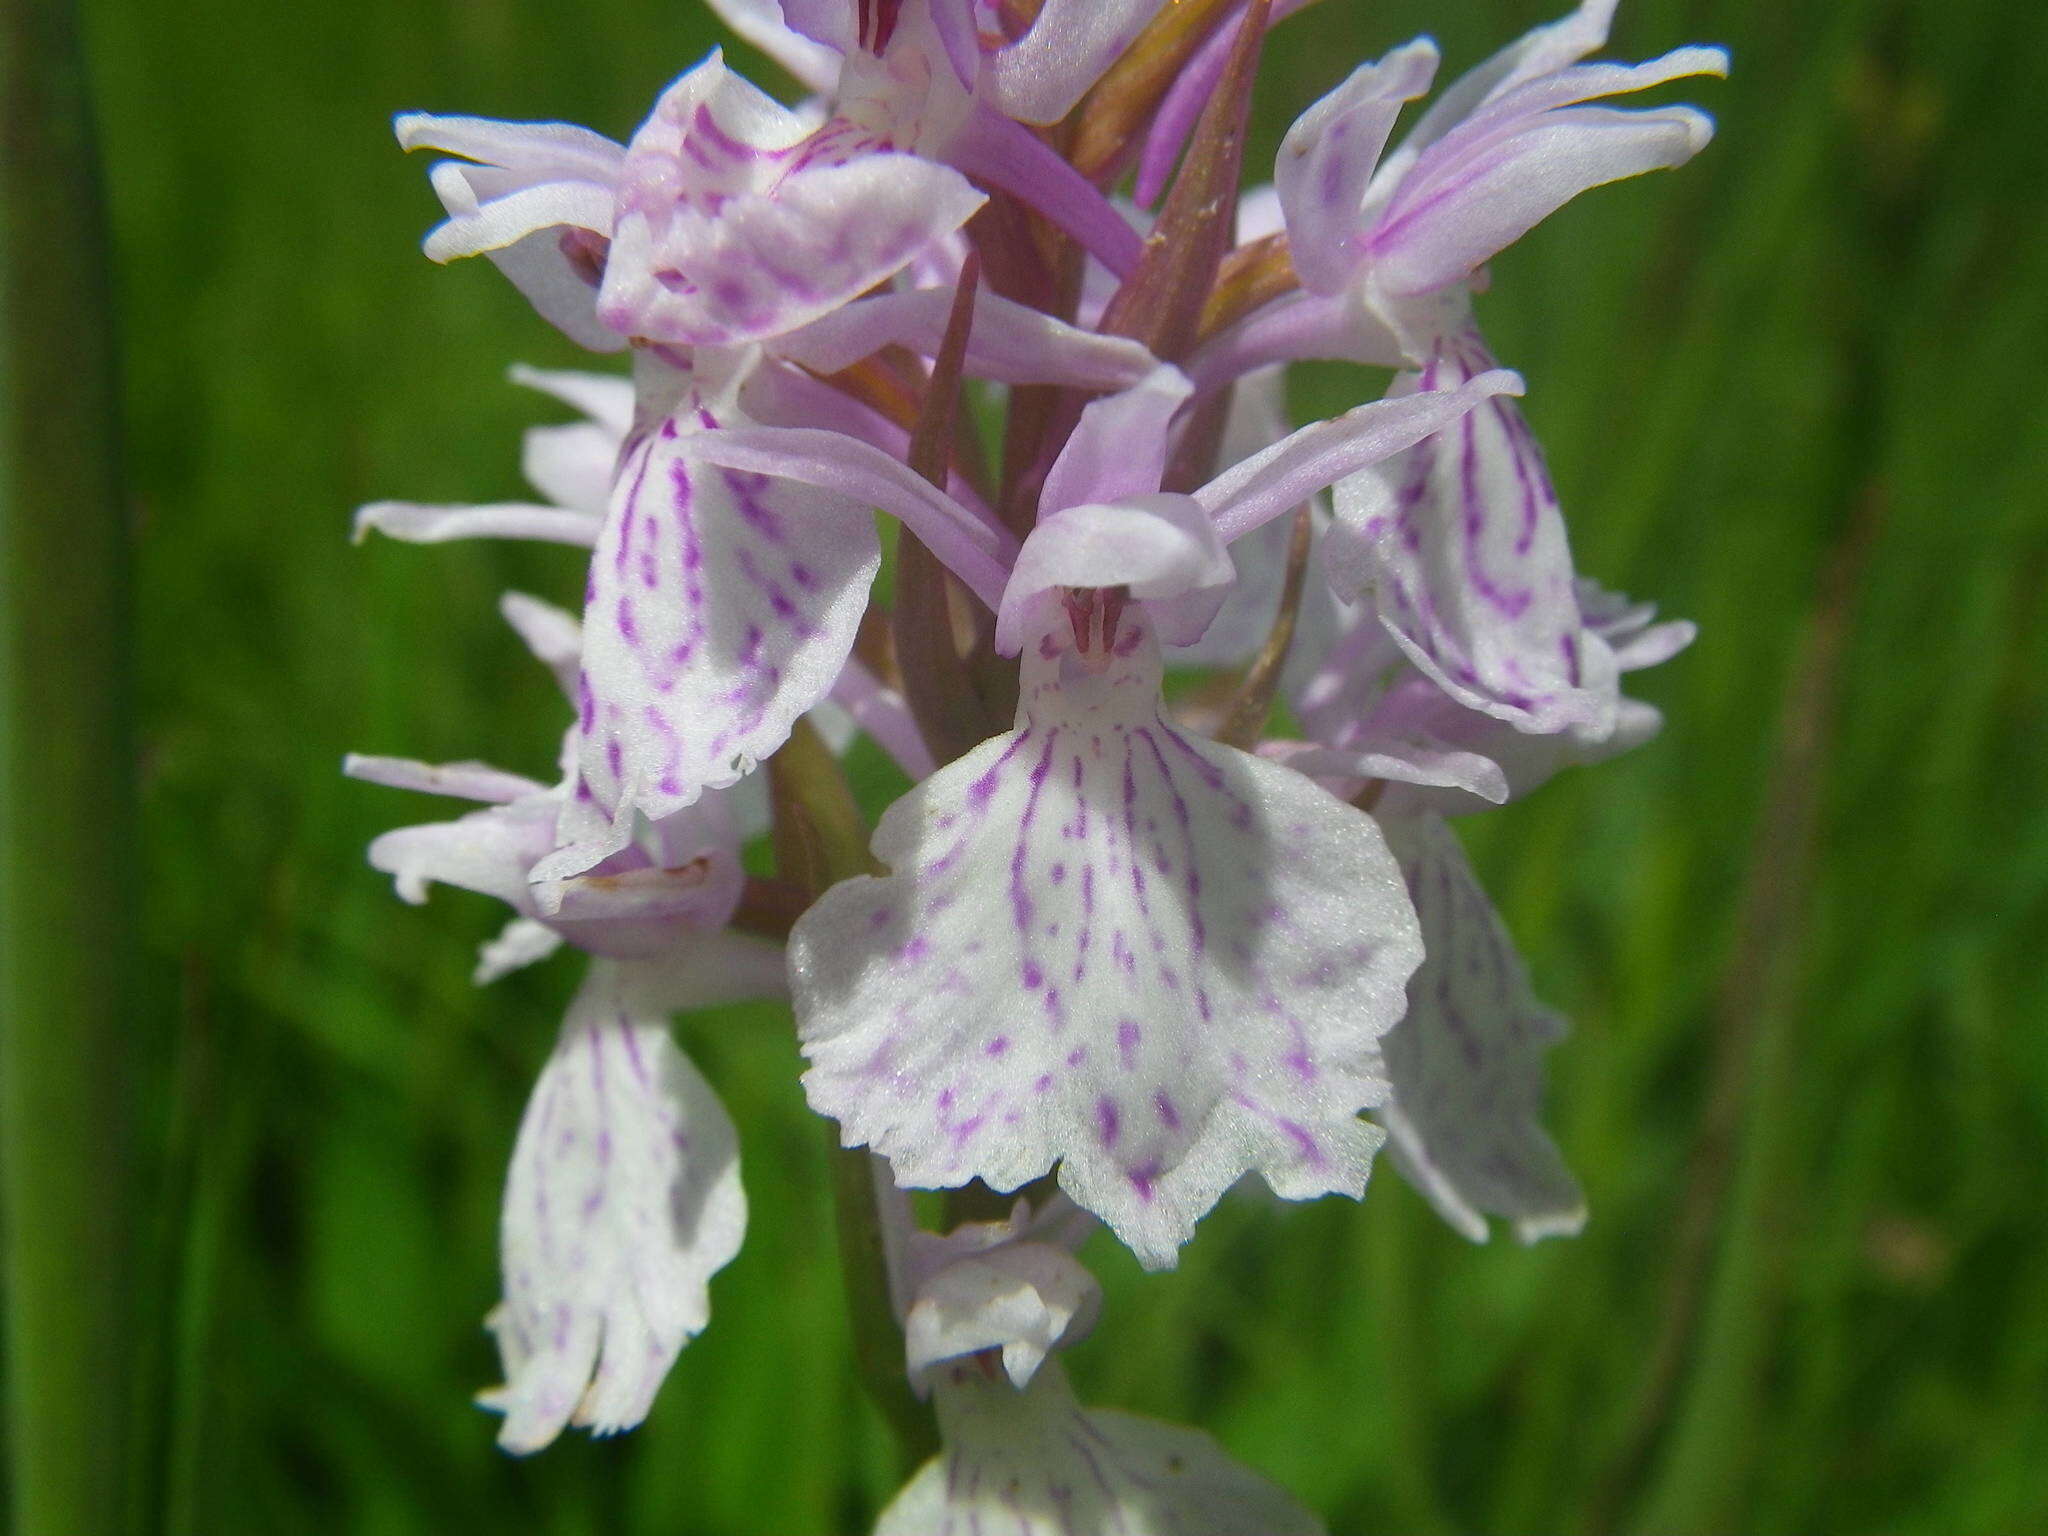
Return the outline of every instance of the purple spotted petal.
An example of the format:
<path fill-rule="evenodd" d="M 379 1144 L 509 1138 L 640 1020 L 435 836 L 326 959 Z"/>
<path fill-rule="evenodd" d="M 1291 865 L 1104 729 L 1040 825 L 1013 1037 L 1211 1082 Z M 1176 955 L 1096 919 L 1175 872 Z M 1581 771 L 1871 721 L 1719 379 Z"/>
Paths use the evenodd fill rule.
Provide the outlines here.
<path fill-rule="evenodd" d="M 1286 1199 L 1362 1190 L 1376 1138 L 1356 1112 L 1379 1101 L 1383 1084 L 1374 1041 L 1403 1010 L 1401 988 L 1420 956 L 1405 890 L 1372 822 L 1293 772 L 1184 734 L 1160 716 L 1158 649 L 1138 610 L 1126 610 L 1114 660 L 1092 674 L 1053 628 L 1027 649 L 1018 728 L 941 770 L 884 815 L 872 847 L 891 874 L 836 885 L 795 927 L 790 967 L 813 1107 L 840 1120 L 847 1144 L 874 1146 L 906 1186 L 953 1186 L 975 1177 L 1011 1190 L 1059 1162 L 1061 1187 L 1114 1228 L 1147 1265 L 1164 1268 L 1223 1189 L 1254 1168 Z"/>
<path fill-rule="evenodd" d="M 670 88 L 630 145 L 621 177 L 614 241 L 597 310 L 621 334 L 687 345 L 731 345 L 774 337 L 819 319 L 888 278 L 965 222 L 984 200 L 956 170 L 888 148 L 840 119 L 814 131 L 810 119 L 782 108 L 726 68 L 716 53 Z"/>
<path fill-rule="evenodd" d="M 672 1042 L 663 1012 L 639 1001 L 622 970 L 599 963 L 579 993 L 526 1111 L 508 1175 L 501 1229 L 504 1300 L 491 1316 L 507 1382 L 479 1400 L 506 1415 L 499 1443 L 519 1455 L 542 1449 L 570 1424 L 606 1435 L 640 1423 L 679 1351 L 709 1320 L 708 1280 L 738 1252 L 746 1220 L 734 1129 L 718 1098 Z"/>
<path fill-rule="evenodd" d="M 1434 815 L 1384 818 L 1385 833 L 1403 868 L 1422 926 L 1426 958 L 1409 985 L 1409 1014 L 1382 1042 L 1393 1095 L 1378 1111 L 1398 1165 L 1451 1225 L 1476 1242 L 1486 1240 L 1488 1214 L 1510 1220 L 1524 1241 L 1575 1233 L 1584 1222 L 1584 1196 L 1540 1123 L 1543 1056 L 1564 1031 L 1564 1023 L 1535 1000 L 1524 965 L 1449 827 Z"/>
<path fill-rule="evenodd" d="M 830 691 L 849 652 L 880 557 L 870 508 L 841 495 L 691 459 L 690 437 L 726 422 L 744 422 L 724 391 L 710 401 L 672 380 L 685 394 L 625 453 L 606 528 L 593 555 L 586 603 L 583 672 L 579 690 L 581 785 L 562 816 L 563 849 L 535 872 L 542 880 L 577 875 L 624 845 L 636 812 L 656 821 L 694 802 L 706 789 L 731 785 L 784 742 L 795 719 Z"/>
<path fill-rule="evenodd" d="M 1010 1536 L 1076 1536 L 1080 1533 L 1123 1536 L 1323 1536 L 1324 1526 L 1282 1489 L 1229 1458 L 1214 1440 L 1202 1432 L 1116 1412 L 1083 1410 L 1057 1362 L 1049 1363 L 1023 1392 L 969 1360 L 948 1366 L 935 1392 L 943 1446 L 881 1515 L 874 1536 L 967 1536 L 975 1531 Z"/>
<path fill-rule="evenodd" d="M 1617 671 L 1607 643 L 1583 628 L 1563 518 L 1538 445 L 1514 401 L 1495 397 L 1413 448 L 1338 483 L 1335 526 L 1326 545 L 1327 568 L 1340 591 L 1367 592 L 1386 627 L 1418 667 L 1459 700 L 1532 733 L 1550 733 L 1579 725 L 1600 734 L 1612 727 Z M 1468 329 L 1443 338 L 1424 372 L 1399 377 L 1395 394 L 1458 382 L 1493 365 L 1476 333 Z"/>

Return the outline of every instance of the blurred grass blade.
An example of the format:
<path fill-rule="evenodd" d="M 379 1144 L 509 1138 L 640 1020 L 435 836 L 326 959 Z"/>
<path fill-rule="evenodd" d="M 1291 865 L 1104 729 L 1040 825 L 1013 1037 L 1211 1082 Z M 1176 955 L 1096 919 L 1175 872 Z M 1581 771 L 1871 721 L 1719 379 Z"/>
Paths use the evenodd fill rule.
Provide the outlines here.
<path fill-rule="evenodd" d="M 16 0 L 0 23 L 0 328 L 5 397 L 0 477 L 0 589 L 7 601 L 0 651 L 5 717 L 0 749 L 0 811 L 5 830 L 0 875 L 0 1182 L 4 1194 L 8 1443 L 15 1531 L 100 1536 L 129 1528 L 131 1341 L 128 1238 L 132 1227 L 122 1062 L 129 1033 L 135 854 L 127 665 L 128 553 L 116 438 L 116 371 L 106 243 L 76 14 L 64 0 Z"/>

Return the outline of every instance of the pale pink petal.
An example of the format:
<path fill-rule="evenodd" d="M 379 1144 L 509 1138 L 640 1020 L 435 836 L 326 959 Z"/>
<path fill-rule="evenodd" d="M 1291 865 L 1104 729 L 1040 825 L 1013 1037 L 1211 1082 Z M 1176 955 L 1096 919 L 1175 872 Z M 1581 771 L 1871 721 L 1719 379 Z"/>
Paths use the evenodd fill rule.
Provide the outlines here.
<path fill-rule="evenodd" d="M 369 504 L 356 512 L 353 533 L 358 543 L 374 531 L 405 542 L 436 543 L 471 538 L 506 538 L 591 547 L 596 541 L 602 522 L 586 512 L 530 503 L 471 505 L 432 505 L 390 501 Z"/>
<path fill-rule="evenodd" d="M 1486 1239 L 1488 1214 L 1509 1219 L 1523 1240 L 1575 1233 L 1585 1220 L 1584 1197 L 1540 1122 L 1543 1056 L 1564 1031 L 1563 1022 L 1536 1000 L 1523 962 L 1467 862 L 1455 835 L 1441 819 L 1429 815 L 1383 821 L 1388 841 L 1400 860 L 1422 925 L 1426 958 L 1408 986 L 1409 1014 L 1382 1042 L 1393 1095 L 1376 1113 L 1387 1129 L 1397 1163 L 1451 1225 L 1476 1242 Z"/>
<path fill-rule="evenodd" d="M 634 392 L 630 379 L 616 374 L 602 374 L 579 370 L 547 370 L 516 363 L 508 371 L 508 377 L 516 384 L 545 393 L 575 408 L 594 423 L 606 429 L 615 443 L 624 437 L 633 422 Z"/>
<path fill-rule="evenodd" d="M 1143 379 L 1157 363 L 1137 341 L 1084 330 L 983 290 L 977 293 L 963 369 L 969 376 L 1007 383 L 1058 383 L 1094 390 L 1122 389 Z M 954 297 L 952 288 L 928 288 L 858 300 L 776 341 L 775 353 L 820 373 L 835 373 L 891 343 L 934 357 L 943 339 Z"/>
<path fill-rule="evenodd" d="M 1170 421 L 1192 393 L 1193 385 L 1176 367 L 1160 364 L 1134 386 L 1089 403 L 1047 474 L 1038 503 L 1040 519 L 1067 507 L 1110 502 L 1158 492 L 1167 462 Z"/>
<path fill-rule="evenodd" d="M 1346 289 L 1367 254 L 1355 240 L 1361 231 L 1364 194 L 1402 105 L 1426 91 L 1439 58 L 1433 42 L 1422 38 L 1356 70 L 1346 81 L 1303 113 L 1284 137 L 1275 165 L 1275 187 L 1284 212 L 1291 259 L 1305 286 L 1315 292 L 1335 293 Z"/>
<path fill-rule="evenodd" d="M 1529 80 L 1561 70 L 1604 46 L 1617 0 L 1584 0 L 1575 10 L 1563 18 L 1535 28 L 1455 80 L 1432 102 L 1388 164 L 1396 174 L 1428 147 L 1474 113 L 1489 98 Z"/>
<path fill-rule="evenodd" d="M 529 795 L 545 793 L 545 787 L 527 778 L 475 761 L 433 765 L 407 759 L 351 753 L 344 758 L 343 771 L 349 777 L 381 785 L 493 804 L 506 804 Z"/>
<path fill-rule="evenodd" d="M 1039 1242 L 1010 1242 L 948 1262 L 923 1282 L 903 1321 L 907 1364 L 913 1383 L 924 1383 L 931 1366 L 992 1350 L 999 1352 L 1009 1380 L 1018 1388 L 1026 1387 L 1052 1351 L 1078 1339 L 1089 1330 L 1100 1308 L 1100 1290 L 1093 1276 L 1064 1248 Z"/>
<path fill-rule="evenodd" d="M 1307 426 L 1227 470 L 1193 493 L 1213 515 L 1219 536 L 1230 543 L 1348 476 L 1355 476 L 1453 425 L 1496 396 L 1521 394 L 1522 384 L 1518 374 L 1494 368 L 1443 379 L 1441 388 L 1431 386 L 1357 407 L 1341 416 Z"/>
<path fill-rule="evenodd" d="M 549 502 L 597 520 L 605 513 L 621 435 L 592 421 L 528 428 L 522 440 L 522 471 L 526 478 Z"/>
<path fill-rule="evenodd" d="M 493 938 L 480 946 L 477 963 L 472 974 L 473 985 L 487 985 L 514 971 L 534 964 L 549 957 L 562 946 L 564 939 L 556 930 L 536 919 L 515 917 Z"/>
<path fill-rule="evenodd" d="M 709 5 L 735 34 L 761 51 L 812 92 L 828 93 L 837 81 L 842 63 L 841 50 L 827 46 L 796 30 L 784 20 L 784 7 L 775 0 L 706 0 Z"/>
<path fill-rule="evenodd" d="M 500 598 L 500 613 L 533 655 L 554 674 L 565 695 L 573 701 L 582 645 L 582 628 L 576 617 L 539 599 L 517 592 L 507 592 Z"/>
<path fill-rule="evenodd" d="M 891 874 L 838 884 L 796 926 L 790 952 L 812 1107 L 840 1120 L 846 1144 L 873 1146 L 907 1186 L 952 1186 L 978 1176 L 997 1189 L 1013 1189 L 1060 1163 L 1060 1185 L 1154 1267 L 1169 1266 L 1198 1219 L 1236 1178 L 1256 1168 L 1287 1199 L 1362 1190 L 1376 1137 L 1356 1116 L 1384 1091 L 1374 1040 L 1403 1010 L 1401 988 L 1420 956 L 1405 890 L 1371 820 L 1292 772 L 1185 734 L 1161 718 L 1157 642 L 1129 609 L 1110 666 L 1092 673 L 1053 628 L 1027 649 L 1019 727 L 938 772 L 883 816 L 872 849 Z"/>
<path fill-rule="evenodd" d="M 1425 183 L 1417 172 L 1366 241 L 1377 290 L 1391 298 L 1425 294 L 1468 278 L 1478 267 L 1580 193 L 1605 183 L 1685 163 L 1711 140 L 1712 122 L 1704 114 L 1682 106 L 1642 112 L 1576 106 L 1546 112 Z"/>
<path fill-rule="evenodd" d="M 936 1392 L 943 1447 L 883 1511 L 874 1536 L 961 1536 L 978 1531 L 1005 1536 L 1316 1536 L 1325 1528 L 1286 1492 L 1232 1459 L 1205 1433 L 1117 1412 L 1083 1410 L 1057 1362 L 1048 1363 L 1022 1392 L 1001 1374 L 991 1377 L 974 1361 L 960 1361 L 944 1368 Z"/>
<path fill-rule="evenodd" d="M 1129 46 L 1160 9 L 1165 0 L 1046 0 L 1027 35 L 990 56 L 987 64 L 994 104 L 1010 117 L 1036 124 L 1050 124 L 1061 120 Z"/>
<path fill-rule="evenodd" d="M 737 1253 L 747 1220 L 733 1125 L 716 1096 L 674 1044 L 663 1013 L 640 1004 L 615 967 L 598 964 L 579 993 L 526 1111 L 508 1175 L 501 1227 L 504 1301 L 489 1319 L 503 1358 L 507 1384 L 479 1399 L 506 1415 L 499 1443 L 518 1455 L 540 1450 L 571 1424 L 607 1435 L 640 1423 L 682 1346 L 709 1321 L 709 1279 Z"/>

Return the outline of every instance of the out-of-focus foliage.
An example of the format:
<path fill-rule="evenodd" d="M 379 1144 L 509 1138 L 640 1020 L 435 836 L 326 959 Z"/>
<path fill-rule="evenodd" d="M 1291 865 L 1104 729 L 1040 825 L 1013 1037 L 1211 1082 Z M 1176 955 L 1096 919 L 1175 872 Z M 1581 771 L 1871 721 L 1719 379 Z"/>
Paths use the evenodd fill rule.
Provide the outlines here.
<path fill-rule="evenodd" d="M 1688 170 L 1588 196 L 1501 260 L 1483 313 L 1552 454 L 1584 571 L 1701 622 L 1699 645 L 1643 683 L 1671 720 L 1658 744 L 1474 825 L 1475 854 L 1574 1038 L 1554 1056 L 1553 1123 L 1593 1202 L 1585 1235 L 1532 1250 L 1468 1247 L 1385 1174 L 1360 1207 L 1226 1201 L 1173 1275 L 1145 1279 L 1105 1242 L 1106 1321 L 1072 1368 L 1097 1401 L 1198 1420 L 1351 1532 L 1986 1533 L 2048 1528 L 2048 622 L 2048 140 L 2038 125 L 2048 34 L 2023 4 L 1628 0 L 1615 53 L 1632 59 L 1693 39 L 1732 45 L 1735 77 L 1683 93 L 1716 112 L 1721 138 Z M 87 10 L 120 266 L 141 554 L 150 1003 L 134 1020 L 159 1187 L 143 1234 L 150 1331 L 135 1373 L 148 1418 L 149 1500 L 172 1533 L 858 1532 L 895 1481 L 889 1444 L 850 1376 L 817 1123 L 803 1111 L 786 1013 L 764 1008 L 684 1020 L 685 1042 L 741 1123 L 754 1225 L 647 1427 L 618 1442 L 566 1441 L 528 1464 L 504 1459 L 466 1394 L 495 1379 L 481 1315 L 495 1298 L 495 1202 L 520 1110 L 572 980 L 569 962 L 473 992 L 470 953 L 500 914 L 458 893 L 408 911 L 360 857 L 373 832 L 441 809 L 337 776 L 345 748 L 548 769 L 561 706 L 492 611 L 507 584 L 567 601 L 581 584 L 568 551 L 346 544 L 349 509 L 372 498 L 487 499 L 517 492 L 517 431 L 549 407 L 504 382 L 505 365 L 579 360 L 483 262 L 439 272 L 414 247 L 438 210 L 386 127 L 403 107 L 588 122 L 618 136 L 715 34 L 695 6 L 632 0 L 355 0 L 350 5 L 96 0 Z M 1252 163 L 1267 164 L 1287 120 L 1359 58 L 1427 28 L 1458 68 L 1562 4 L 1329 0 L 1276 35 Z M 1330 368 L 1306 378 L 1298 404 L 1324 414 L 1377 391 L 1379 379 Z M 866 752 L 865 787 L 877 808 L 901 786 Z"/>

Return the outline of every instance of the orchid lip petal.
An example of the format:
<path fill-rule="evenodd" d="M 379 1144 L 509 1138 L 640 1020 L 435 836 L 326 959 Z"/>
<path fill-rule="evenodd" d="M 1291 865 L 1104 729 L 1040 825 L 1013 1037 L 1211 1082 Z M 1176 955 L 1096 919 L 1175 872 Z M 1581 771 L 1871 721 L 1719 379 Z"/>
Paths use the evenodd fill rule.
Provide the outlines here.
<path fill-rule="evenodd" d="M 734 1128 L 716 1096 L 673 1043 L 662 1013 L 636 1001 L 620 969 L 599 963 L 572 1006 L 560 1040 L 535 1089 L 512 1158 L 501 1225 L 506 1300 L 490 1319 L 506 1367 L 507 1385 L 488 1398 L 506 1416 L 499 1443 L 518 1455 L 540 1450 L 572 1423 L 605 1435 L 639 1423 L 682 1346 L 709 1321 L 708 1280 L 738 1252 L 746 1220 Z"/>
<path fill-rule="evenodd" d="M 907 1186 L 952 1185 L 977 1176 L 999 1190 L 1018 1187 L 1059 1161 L 1061 1188 L 1108 1223 L 1148 1266 L 1168 1267 L 1197 1219 L 1239 1175 L 1256 1167 L 1285 1198 L 1361 1190 L 1376 1140 L 1355 1116 L 1383 1092 L 1372 1040 L 1401 1013 L 1401 987 L 1420 956 L 1407 897 L 1370 819 L 1290 771 L 1183 734 L 1160 716 L 1158 649 L 1135 606 L 1106 665 L 1094 671 L 1060 641 L 1063 615 L 1027 650 L 1018 728 L 941 770 L 883 816 L 872 848 L 891 875 L 841 882 L 796 924 L 790 965 L 812 1107 L 839 1119 L 846 1144 L 874 1146 Z"/>

